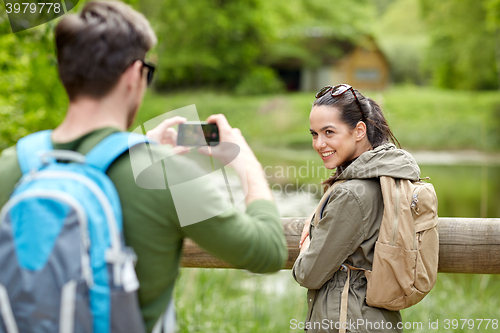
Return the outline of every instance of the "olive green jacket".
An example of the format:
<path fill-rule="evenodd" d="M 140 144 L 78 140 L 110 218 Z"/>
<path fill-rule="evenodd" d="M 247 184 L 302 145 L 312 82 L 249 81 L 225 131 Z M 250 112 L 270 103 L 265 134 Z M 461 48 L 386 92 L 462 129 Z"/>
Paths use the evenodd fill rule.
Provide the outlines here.
<path fill-rule="evenodd" d="M 392 144 L 385 144 L 361 155 L 341 173 L 338 179 L 346 181 L 336 186 L 326 204 L 321 218 L 316 226 L 310 225 L 310 247 L 298 257 L 293 268 L 293 277 L 302 286 L 308 288 L 308 312 L 305 324 L 307 332 L 337 332 L 339 317 L 341 296 L 347 273 L 339 269 L 344 262 L 357 267 L 371 270 L 375 245 L 378 235 L 384 208 L 379 180 L 380 176 L 418 180 L 420 173 L 419 168 L 412 156 L 407 152 L 397 148 Z M 397 327 L 401 320 L 400 312 L 371 307 L 366 304 L 366 279 L 362 271 L 351 271 L 348 305 L 348 332 L 403 332 Z"/>

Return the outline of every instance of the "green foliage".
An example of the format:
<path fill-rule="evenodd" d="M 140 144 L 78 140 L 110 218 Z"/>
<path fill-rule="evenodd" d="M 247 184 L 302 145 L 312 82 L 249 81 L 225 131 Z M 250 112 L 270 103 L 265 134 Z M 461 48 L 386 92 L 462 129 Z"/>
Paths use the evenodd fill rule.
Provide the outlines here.
<path fill-rule="evenodd" d="M 384 15 L 384 14 L 396 0 L 374 0 L 375 7 L 378 15 Z"/>
<path fill-rule="evenodd" d="M 5 8 L 3 1 L 0 0 L 0 37 L 1 37 L 12 32 L 10 25 L 9 19 L 7 14 Z"/>
<path fill-rule="evenodd" d="M 265 67 L 254 67 L 249 73 L 245 75 L 242 81 L 236 86 L 235 93 L 238 95 L 254 95 L 269 94 L 280 93 L 284 91 L 284 85 L 282 81 L 278 78 L 276 74 L 272 69 Z"/>
<path fill-rule="evenodd" d="M 427 88 L 401 87 L 386 91 L 379 95 L 370 96 L 383 104 L 383 109 L 394 133 L 405 148 L 439 150 L 445 149 L 458 150 L 473 149 L 487 151 L 499 151 L 500 147 L 497 143 L 500 130 L 492 121 L 494 117 L 496 105 L 500 102 L 500 95 L 495 92 L 479 92 L 446 90 Z"/>
<path fill-rule="evenodd" d="M 422 67 L 423 56 L 428 43 L 427 31 L 421 18 L 419 7 L 419 0 L 397 0 L 388 4 L 383 1 L 379 6 L 384 4 L 384 9 L 383 13 L 375 24 L 377 39 L 379 45 L 388 59 L 390 64 L 392 81 L 398 83 L 404 83 L 421 84 L 425 83 L 427 75 Z"/>
<path fill-rule="evenodd" d="M 221 87 L 234 88 L 241 79 L 243 74 L 252 70 L 261 51 L 261 45 L 265 45 L 269 39 L 268 27 L 262 7 L 263 0 L 235 0 L 231 1 L 219 0 L 194 0 L 189 2 L 173 0 L 167 0 L 160 3 L 153 3 L 157 10 L 157 16 L 150 16 L 152 20 L 156 22 L 157 32 L 159 38 L 158 55 L 158 75 L 156 83 L 159 88 L 173 88 L 214 85 Z"/>
<path fill-rule="evenodd" d="M 487 22 L 491 30 L 496 31 L 500 28 L 500 0 L 486 0 L 485 2 L 485 6 L 487 13 Z"/>
<path fill-rule="evenodd" d="M 41 130 L 54 128 L 62 121 L 68 105 L 68 99 L 57 72 L 57 61 L 54 42 L 53 32 L 56 25 L 59 20 L 57 19 L 31 29 L 13 34 L 2 2 L 0 8 L 0 151 L 14 144 L 23 136 Z M 72 12 L 78 12 L 86 1 L 81 1 Z M 127 3 L 135 4 L 138 0 L 128 0 Z"/>
<path fill-rule="evenodd" d="M 466 0 L 462 1 L 448 0 L 437 1 L 427 0 L 375 0 L 380 17 L 374 24 L 380 46 L 384 51 L 390 62 L 393 82 L 400 83 L 425 84 L 431 83 L 443 88 L 474 90 L 498 89 L 500 77 L 500 0 Z"/>
<path fill-rule="evenodd" d="M 23 32 L 4 35 L 0 37 L 0 136 L 0 150 L 12 145 L 20 138 L 35 131 L 53 128 L 62 120 L 68 101 L 64 90 L 59 80 L 57 71 L 56 60 L 53 43 L 53 34 L 54 22 L 49 23 Z M 2 24 L 2 29 L 5 29 L 5 20 Z"/>
<path fill-rule="evenodd" d="M 495 89 L 499 87 L 498 78 L 498 70 L 495 56 L 500 50 L 495 50 L 498 37 L 491 27 L 491 23 L 487 22 L 488 13 L 487 9 L 495 4 L 489 0 L 465 0 L 461 1 L 447 0 L 438 1 L 428 0 L 420 0 L 425 20 L 428 27 L 430 42 L 426 57 L 426 65 L 433 73 L 434 81 L 437 86 L 456 89 Z M 487 6 L 488 2 L 491 6 Z"/>

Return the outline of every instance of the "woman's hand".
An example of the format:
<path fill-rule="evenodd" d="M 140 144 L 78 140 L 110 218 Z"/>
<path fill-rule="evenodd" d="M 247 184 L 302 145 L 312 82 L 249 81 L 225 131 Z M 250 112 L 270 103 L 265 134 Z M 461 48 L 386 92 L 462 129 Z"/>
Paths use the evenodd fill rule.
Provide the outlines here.
<path fill-rule="evenodd" d="M 299 245 L 299 248 L 301 248 L 304 246 L 304 242 L 308 239 L 309 234 L 310 224 L 315 212 L 313 212 L 306 220 L 303 229 Z"/>
<path fill-rule="evenodd" d="M 179 116 L 174 116 L 176 117 L 169 118 L 163 121 L 157 126 L 153 129 L 147 132 L 146 135 L 149 138 L 161 144 L 169 144 L 173 146 L 173 149 L 176 154 L 188 153 L 189 148 L 181 146 L 177 146 L 177 131 L 171 127 L 177 125 L 187 121 L 187 119 Z"/>
<path fill-rule="evenodd" d="M 309 238 L 305 238 L 305 239 L 302 245 L 301 245 L 299 254 L 301 254 L 307 250 L 310 244 L 310 240 Z"/>

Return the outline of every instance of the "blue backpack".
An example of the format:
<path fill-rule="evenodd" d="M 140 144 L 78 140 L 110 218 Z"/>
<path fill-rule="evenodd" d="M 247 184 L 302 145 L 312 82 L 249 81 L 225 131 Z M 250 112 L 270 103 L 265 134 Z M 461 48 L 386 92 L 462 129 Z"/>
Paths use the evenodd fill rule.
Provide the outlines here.
<path fill-rule="evenodd" d="M 94 332 L 98 333 L 145 332 L 136 294 L 138 284 L 134 269 L 135 255 L 132 249 L 124 246 L 122 234 L 122 214 L 120 202 L 116 189 L 105 173 L 112 162 L 130 147 L 145 142 L 144 136 L 127 133 L 114 133 L 102 141 L 85 156 L 76 152 L 65 150 L 53 150 L 50 137 L 51 131 L 43 131 L 28 136 L 20 140 L 17 145 L 18 159 L 23 175 L 0 214 L 0 333 L 51 333 Z"/>

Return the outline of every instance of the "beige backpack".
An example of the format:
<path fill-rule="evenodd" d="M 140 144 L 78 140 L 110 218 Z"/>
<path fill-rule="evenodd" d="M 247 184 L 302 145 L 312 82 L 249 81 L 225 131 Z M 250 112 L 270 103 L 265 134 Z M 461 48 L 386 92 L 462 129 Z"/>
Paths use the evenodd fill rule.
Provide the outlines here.
<path fill-rule="evenodd" d="M 340 318 L 340 323 L 347 322 L 347 310 L 350 270 L 364 270 L 367 281 L 367 292 L 366 301 L 369 306 L 383 308 L 395 311 L 409 307 L 419 302 L 434 286 L 437 278 L 439 243 L 438 234 L 437 197 L 432 184 L 382 176 L 380 180 L 384 205 L 384 213 L 377 242 L 375 248 L 373 265 L 371 271 L 358 268 L 345 264 L 340 268 L 348 270 L 348 277 L 342 294 Z M 337 181 L 327 192 L 321 201 L 316 214 L 320 213 L 334 186 L 341 182 Z M 320 219 L 316 217 L 315 224 Z"/>
<path fill-rule="evenodd" d="M 369 306 L 385 308 L 391 310 L 400 310 L 411 306 L 417 303 L 425 297 L 435 285 L 437 276 L 438 266 L 439 241 L 438 234 L 437 197 L 432 184 L 382 176 L 380 180 L 384 204 L 384 213 L 377 243 L 376 242 L 372 271 L 365 272 L 368 281 L 366 301 Z"/>

